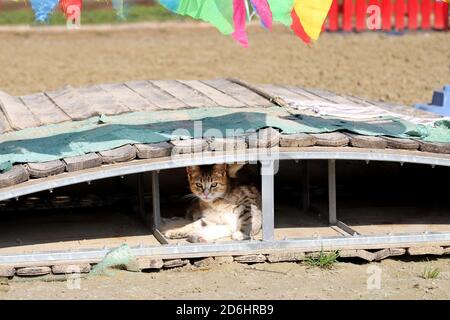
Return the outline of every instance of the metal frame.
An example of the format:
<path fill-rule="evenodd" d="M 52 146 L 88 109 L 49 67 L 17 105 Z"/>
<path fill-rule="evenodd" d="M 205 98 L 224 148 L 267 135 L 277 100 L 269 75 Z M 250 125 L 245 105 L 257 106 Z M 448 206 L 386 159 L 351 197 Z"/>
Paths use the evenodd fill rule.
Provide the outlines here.
<path fill-rule="evenodd" d="M 162 245 L 132 248 L 133 253 L 138 256 L 156 256 L 168 258 L 183 257 L 201 257 L 215 255 L 247 254 L 256 252 L 265 253 L 281 250 L 330 250 L 363 248 L 372 249 L 410 245 L 442 244 L 450 246 L 450 233 L 434 233 L 373 236 L 361 236 L 344 223 L 337 219 L 336 190 L 336 159 L 355 160 L 386 161 L 419 163 L 433 165 L 450 166 L 450 157 L 410 152 L 395 153 L 388 150 L 373 152 L 363 149 L 359 150 L 335 148 L 301 148 L 295 151 L 280 149 L 279 153 L 269 152 L 265 153 L 260 150 L 253 152 L 248 150 L 240 154 L 202 153 L 200 158 L 189 155 L 163 159 L 143 160 L 106 166 L 89 170 L 32 181 L 10 188 L 0 193 L 0 201 L 43 190 L 111 177 L 152 171 L 152 187 L 153 209 L 151 218 L 153 234 Z M 159 185 L 159 170 L 203 164 L 243 162 L 241 161 L 260 161 L 262 165 L 261 178 L 262 183 L 263 241 L 253 241 L 200 244 L 169 244 L 159 230 L 160 220 Z M 308 160 L 311 159 L 328 159 L 329 203 L 329 211 L 328 220 L 331 225 L 343 230 L 343 236 L 318 238 L 291 238 L 277 241 L 274 236 L 274 165 L 277 160 Z M 11 264 L 83 260 L 100 261 L 109 249 L 49 252 L 25 254 L 0 255 L 0 264 Z M 143 184 L 138 188 L 140 201 L 143 201 Z M 307 181 L 308 167 L 305 165 L 303 181 Z"/>

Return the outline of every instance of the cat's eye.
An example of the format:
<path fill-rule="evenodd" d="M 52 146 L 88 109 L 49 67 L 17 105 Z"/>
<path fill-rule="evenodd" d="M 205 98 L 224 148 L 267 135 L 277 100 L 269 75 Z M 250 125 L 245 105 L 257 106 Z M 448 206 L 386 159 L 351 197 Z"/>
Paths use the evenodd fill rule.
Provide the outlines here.
<path fill-rule="evenodd" d="M 202 188 L 204 186 L 200 183 L 196 183 L 196 185 L 198 188 Z"/>
<path fill-rule="evenodd" d="M 211 186 L 213 188 L 217 187 L 217 183 L 212 183 Z"/>

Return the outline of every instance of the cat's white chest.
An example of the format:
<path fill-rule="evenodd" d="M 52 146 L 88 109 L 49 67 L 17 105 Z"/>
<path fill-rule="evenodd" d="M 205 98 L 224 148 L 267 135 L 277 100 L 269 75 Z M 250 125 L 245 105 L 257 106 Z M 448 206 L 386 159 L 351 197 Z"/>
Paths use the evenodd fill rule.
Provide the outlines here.
<path fill-rule="evenodd" d="M 202 215 L 206 220 L 214 223 L 224 225 L 228 225 L 232 226 L 237 224 L 238 218 L 235 212 L 234 213 L 235 206 L 231 204 L 222 203 L 213 207 L 205 208 Z"/>

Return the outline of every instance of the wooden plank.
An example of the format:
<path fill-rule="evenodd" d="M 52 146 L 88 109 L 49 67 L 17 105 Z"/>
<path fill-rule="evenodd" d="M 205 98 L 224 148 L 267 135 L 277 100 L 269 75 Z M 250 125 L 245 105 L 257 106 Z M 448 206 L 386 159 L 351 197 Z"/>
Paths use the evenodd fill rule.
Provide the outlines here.
<path fill-rule="evenodd" d="M 303 133 L 300 133 L 296 134 L 280 135 L 280 146 L 283 147 L 303 147 L 314 146 L 316 141 L 316 139 L 312 136 L 308 134 Z"/>
<path fill-rule="evenodd" d="M 0 107 L 8 121 L 12 129 L 19 130 L 26 128 L 35 127 L 39 126 L 41 124 L 34 114 L 17 98 L 9 95 L 1 90 L 0 93 Z"/>
<path fill-rule="evenodd" d="M 25 167 L 21 165 L 16 165 L 12 167 L 12 169 L 4 173 L 0 173 L 0 188 L 2 188 L 18 184 L 27 181 L 29 178 L 29 174 Z"/>
<path fill-rule="evenodd" d="M 131 111 L 128 108 L 115 98 L 114 95 L 104 89 L 100 86 L 94 85 L 96 86 L 83 87 L 77 89 L 78 93 L 82 96 L 84 100 L 96 114 L 114 115 L 123 113 Z"/>
<path fill-rule="evenodd" d="M 101 86 L 104 90 L 108 92 L 118 101 L 123 105 L 127 107 L 131 111 L 149 111 L 156 110 L 157 106 L 151 103 L 145 99 L 139 94 L 128 87 L 125 84 L 121 83 L 119 84 L 105 84 Z"/>
<path fill-rule="evenodd" d="M 164 264 L 163 260 L 159 258 L 153 258 L 143 257 L 141 258 L 137 258 L 137 265 L 140 271 L 141 270 L 158 270 L 162 268 L 163 268 Z"/>
<path fill-rule="evenodd" d="M 344 134 L 350 138 L 350 145 L 354 147 L 361 148 L 382 149 L 388 148 L 387 147 L 387 141 L 380 137 L 372 136 L 368 136 L 349 133 Z"/>
<path fill-rule="evenodd" d="M 26 165 L 29 173 L 32 178 L 42 178 L 62 173 L 65 171 L 65 165 L 62 161 L 58 160 L 54 160 L 56 161 L 52 161 L 40 163 L 29 163 Z"/>
<path fill-rule="evenodd" d="M 317 95 L 310 92 L 302 88 L 296 87 L 286 86 L 287 89 L 296 93 L 304 97 L 310 101 L 322 102 L 326 102 L 329 103 L 330 101 Z"/>
<path fill-rule="evenodd" d="M 63 160 L 66 165 L 66 169 L 68 172 L 72 172 L 85 169 L 97 167 L 101 165 L 102 163 L 102 158 L 98 155 L 95 153 L 90 153 L 84 155 L 72 157 L 64 158 Z"/>
<path fill-rule="evenodd" d="M 0 106 L 0 134 L 11 131 L 12 129 L 9 122 L 6 117 L 4 113 L 3 112 L 2 108 Z"/>
<path fill-rule="evenodd" d="M 137 157 L 141 159 L 144 159 L 157 158 L 170 156 L 173 146 L 172 144 L 165 142 L 159 142 L 161 143 L 147 144 L 136 144 L 135 147 L 137 151 Z"/>
<path fill-rule="evenodd" d="M 331 133 L 311 134 L 316 140 L 316 145 L 318 146 L 339 147 L 347 146 L 349 142 L 349 138 L 345 135 L 341 133 L 337 132 L 333 132 Z"/>
<path fill-rule="evenodd" d="M 72 264 L 61 264 L 53 265 L 51 268 L 52 273 L 55 274 L 62 274 L 83 273 L 89 273 L 91 269 L 91 265 L 88 263 L 76 263 Z"/>
<path fill-rule="evenodd" d="M 309 101 L 310 99 L 302 95 L 281 86 L 277 86 L 269 84 L 265 84 L 263 85 L 259 85 L 260 88 L 270 93 L 271 95 L 280 97 L 284 99 L 300 101 Z"/>
<path fill-rule="evenodd" d="M 128 144 L 111 150 L 104 151 L 98 152 L 101 157 L 103 163 L 116 163 L 128 161 L 133 160 L 136 156 L 136 149 L 132 146 Z"/>
<path fill-rule="evenodd" d="M 388 149 L 389 148 L 395 149 L 414 150 L 418 150 L 420 145 L 418 141 L 410 139 L 404 139 L 388 137 L 383 137 L 384 140 L 386 140 Z"/>
<path fill-rule="evenodd" d="M 224 93 L 229 95 L 248 106 L 257 107 L 257 106 L 264 107 L 268 107 L 273 105 L 271 102 L 250 90 L 244 87 L 225 79 L 218 79 L 214 80 L 201 81 L 204 83 Z"/>
<path fill-rule="evenodd" d="M 421 13 L 421 29 L 423 30 L 427 30 L 431 29 L 431 18 L 432 4 L 432 0 L 422 0 L 421 3 L 421 9 L 420 7 Z"/>
<path fill-rule="evenodd" d="M 208 85 L 197 80 L 179 80 L 179 82 L 184 84 L 203 94 L 220 106 L 227 107 L 241 107 L 245 105 L 243 103 L 224 93 Z"/>
<path fill-rule="evenodd" d="M 134 81 L 132 82 L 126 82 L 125 85 L 139 94 L 153 105 L 157 106 L 159 110 L 160 109 L 177 109 L 189 107 L 186 104 L 172 96 L 166 92 L 160 89 L 147 81 Z"/>
<path fill-rule="evenodd" d="M 327 90 L 322 89 L 310 88 L 309 88 L 304 89 L 304 90 L 321 98 L 337 104 L 345 104 L 356 105 L 356 103 L 350 99 L 345 98 L 341 95 L 336 94 Z"/>
<path fill-rule="evenodd" d="M 436 153 L 445 154 L 450 154 L 450 143 L 436 143 L 420 141 L 420 150 L 424 152 Z"/>
<path fill-rule="evenodd" d="M 408 9 L 408 29 L 413 31 L 417 30 L 418 26 L 418 18 L 419 4 L 418 0 L 408 0 L 407 11 Z M 424 21 L 424 17 L 422 12 L 422 24 Z M 429 20 L 429 15 L 428 18 Z"/>
<path fill-rule="evenodd" d="M 0 265 L 0 277 L 13 277 L 15 274 L 15 270 L 14 266 L 2 265 Z"/>
<path fill-rule="evenodd" d="M 211 151 L 225 151 L 244 150 L 248 147 L 247 146 L 245 139 L 240 137 L 234 137 L 236 138 L 231 137 L 233 138 L 215 138 L 210 141 L 209 140 L 209 145 L 208 149 Z"/>
<path fill-rule="evenodd" d="M 235 256 L 234 259 L 234 261 L 241 263 L 262 263 L 266 261 L 266 256 L 262 254 L 251 254 L 249 255 Z"/>
<path fill-rule="evenodd" d="M 73 120 L 81 120 L 89 118 L 95 116 L 99 115 L 95 110 L 90 107 L 79 93 L 75 89 L 70 86 L 67 86 L 63 88 L 55 91 L 46 92 L 47 96 L 60 108 Z"/>
<path fill-rule="evenodd" d="M 170 80 L 160 80 L 156 81 L 151 81 L 151 83 L 183 102 L 187 105 L 194 108 L 206 107 L 217 106 L 217 104 L 209 98 L 198 91 L 186 85 L 181 82 Z"/>
<path fill-rule="evenodd" d="M 328 30 L 331 32 L 335 32 L 339 30 L 339 7 L 338 0 L 333 0 L 332 5 L 331 5 L 328 17 Z"/>
<path fill-rule="evenodd" d="M 367 26 L 366 19 L 367 4 L 366 0 L 356 0 L 355 10 L 356 16 L 356 30 L 357 32 L 361 32 L 365 31 Z"/>
<path fill-rule="evenodd" d="M 442 255 L 444 254 L 444 250 L 443 247 L 437 246 L 431 246 L 429 247 L 411 247 L 407 249 L 408 254 L 413 256 L 418 255 Z"/>
<path fill-rule="evenodd" d="M 278 253 L 271 253 L 267 255 L 267 259 L 270 263 L 285 262 L 296 262 L 300 261 L 305 260 L 305 253 L 303 252 L 280 252 Z"/>
<path fill-rule="evenodd" d="M 18 268 L 16 271 L 16 275 L 21 276 L 34 276 L 50 274 L 51 272 L 51 268 L 46 266 L 40 266 L 42 267 L 36 266 L 38 267 L 32 267 Z"/>
<path fill-rule="evenodd" d="M 185 259 L 170 259 L 172 260 L 168 260 L 164 261 L 164 265 L 162 266 L 165 268 L 169 268 L 182 267 L 189 264 L 189 260 Z"/>
<path fill-rule="evenodd" d="M 43 93 L 38 93 L 36 94 L 28 95 L 20 97 L 22 101 L 38 119 L 42 124 L 51 124 L 58 123 L 70 120 L 70 117 L 66 114 L 56 105 Z"/>

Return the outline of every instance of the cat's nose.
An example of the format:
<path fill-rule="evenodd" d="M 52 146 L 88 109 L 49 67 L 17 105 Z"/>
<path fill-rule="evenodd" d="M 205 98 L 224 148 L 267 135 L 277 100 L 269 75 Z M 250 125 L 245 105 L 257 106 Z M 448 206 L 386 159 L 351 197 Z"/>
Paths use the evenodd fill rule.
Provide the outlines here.
<path fill-rule="evenodd" d="M 204 194 L 206 198 L 209 194 L 209 191 L 207 190 L 206 191 L 205 189 Z"/>

